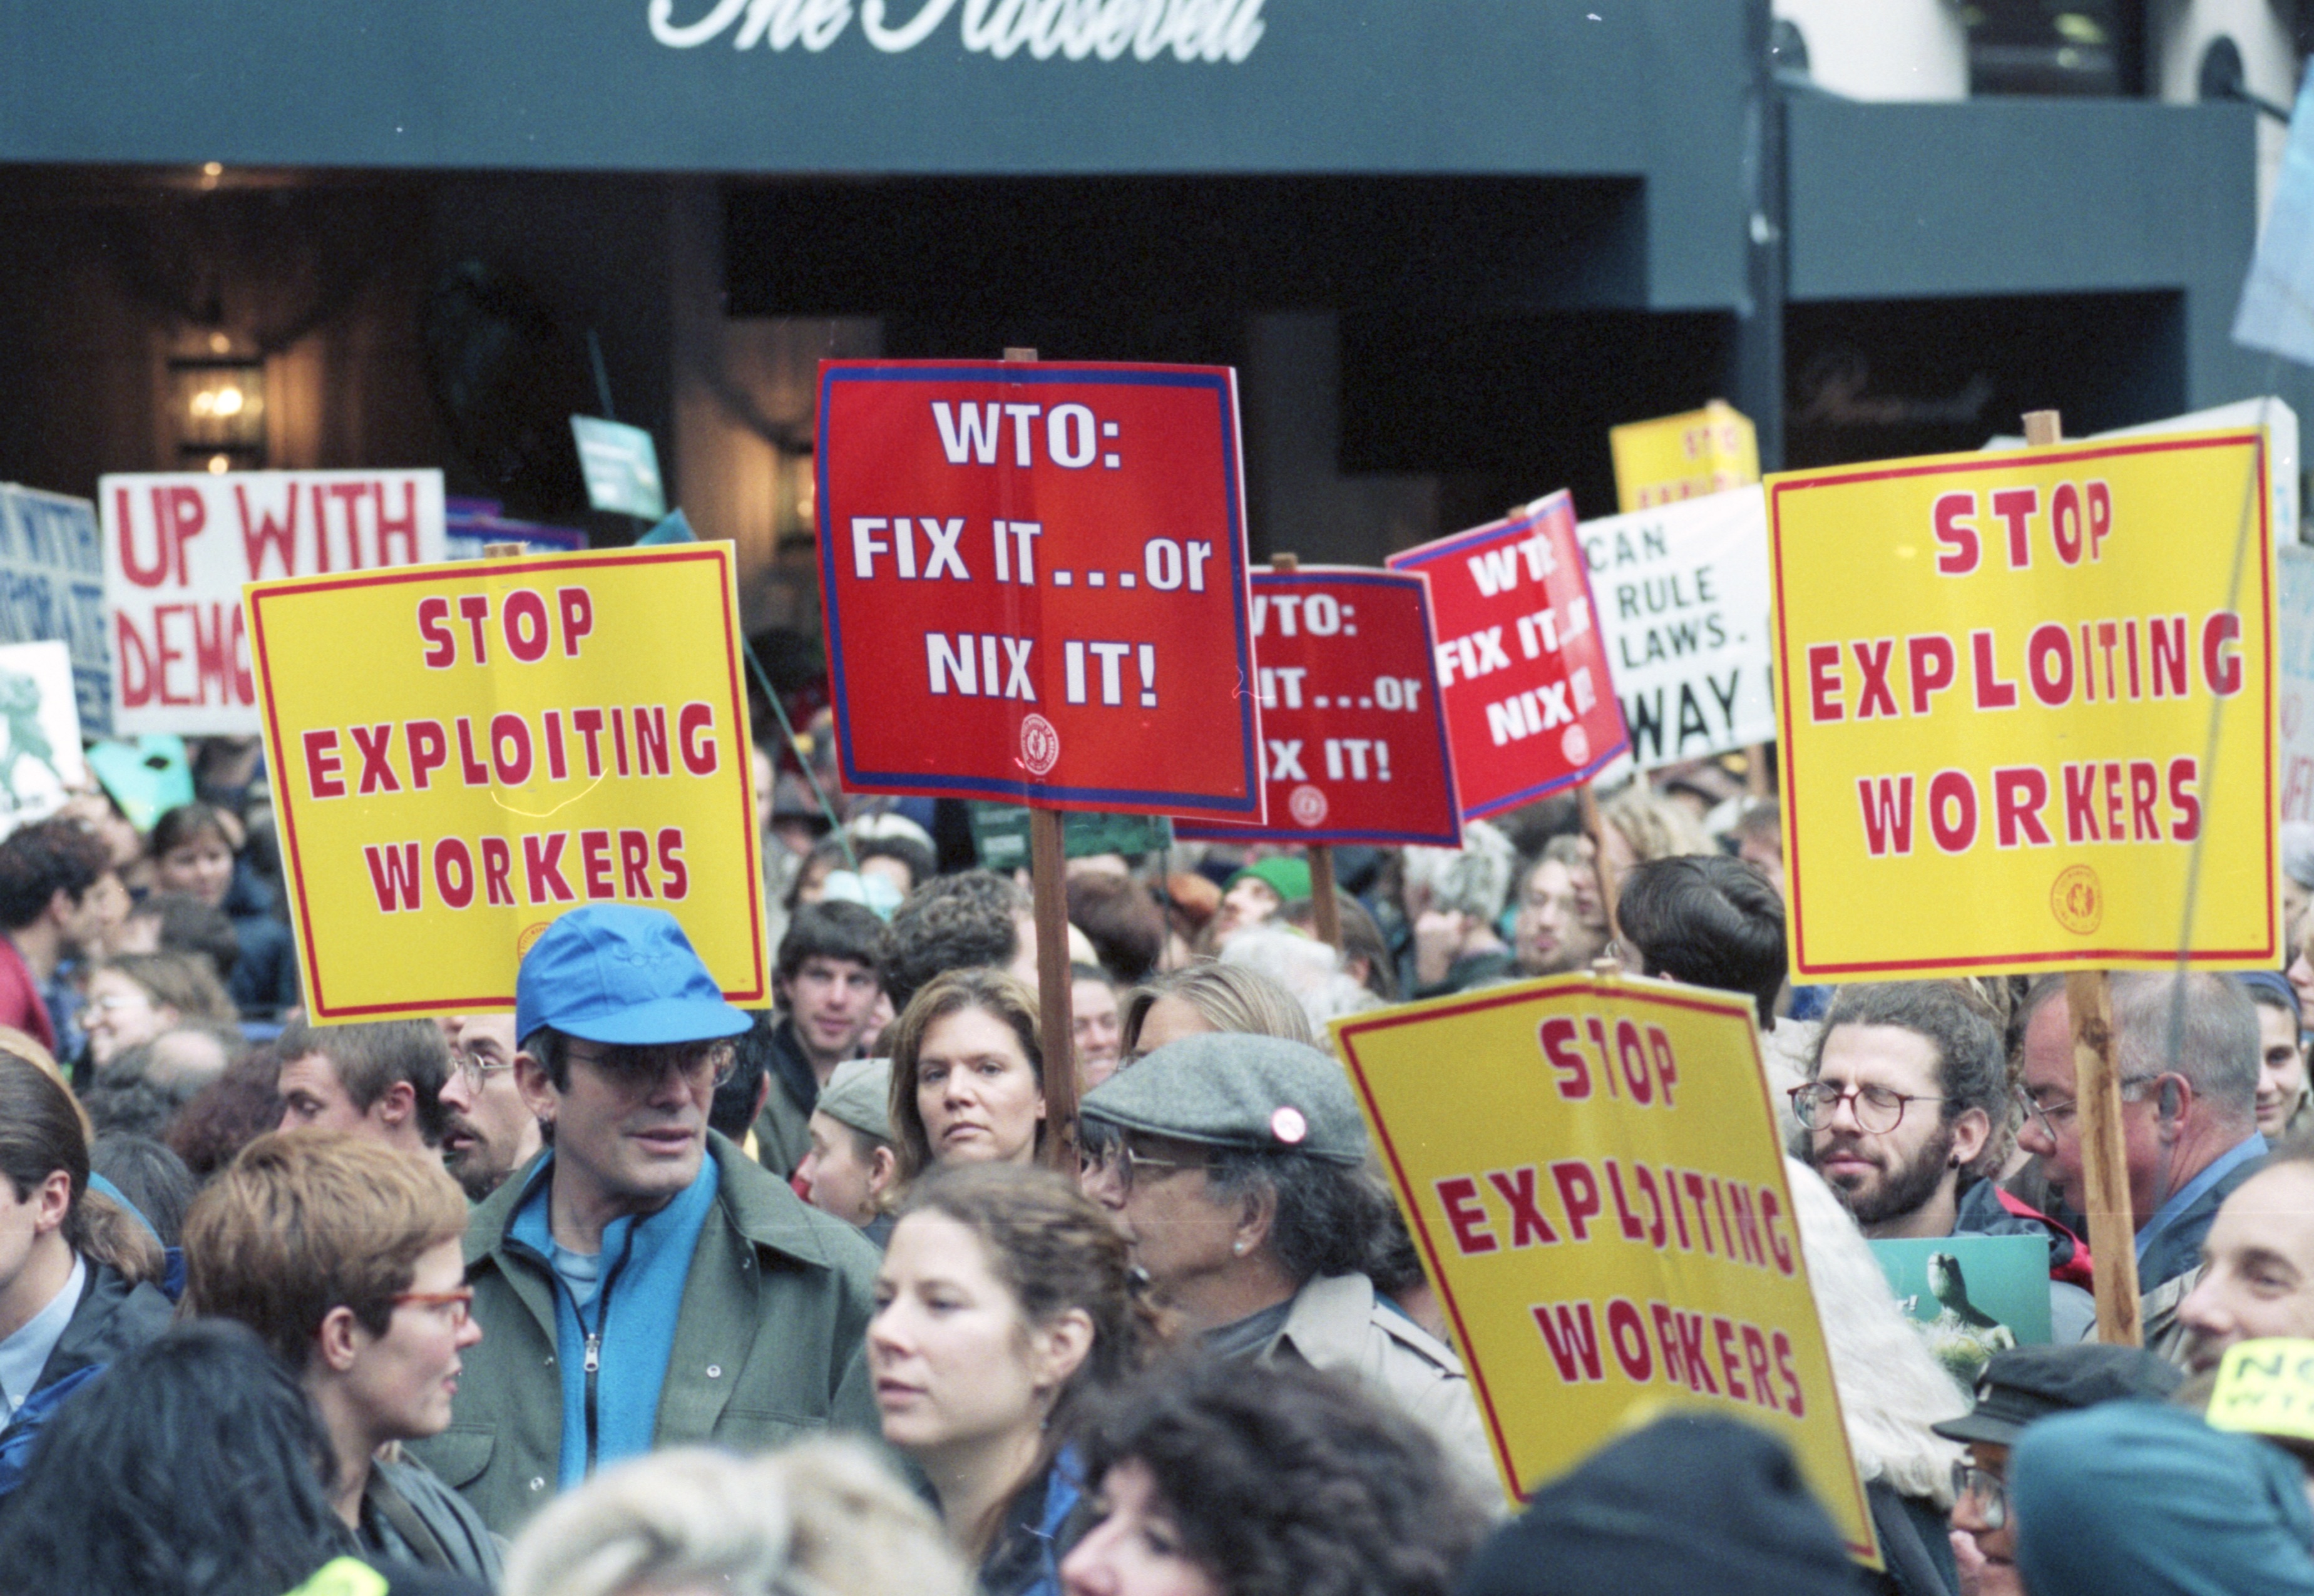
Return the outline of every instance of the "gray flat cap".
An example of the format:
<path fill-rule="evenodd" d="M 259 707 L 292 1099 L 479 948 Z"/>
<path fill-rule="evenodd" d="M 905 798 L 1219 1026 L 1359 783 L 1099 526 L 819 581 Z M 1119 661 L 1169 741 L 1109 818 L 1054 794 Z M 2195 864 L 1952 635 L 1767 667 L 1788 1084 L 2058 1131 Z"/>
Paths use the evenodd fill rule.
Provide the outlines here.
<path fill-rule="evenodd" d="M 838 1066 L 820 1093 L 815 1110 L 851 1128 L 888 1143 L 894 1140 L 888 1113 L 892 1062 L 888 1058 L 850 1061 Z"/>
<path fill-rule="evenodd" d="M 1082 1105 L 1082 1115 L 1125 1129 L 1202 1144 L 1256 1151 L 1300 1152 L 1332 1163 L 1353 1166 L 1364 1162 L 1367 1150 L 1366 1132 L 1345 1073 L 1330 1056 L 1311 1045 L 1278 1038 L 1241 1034 L 1204 1034 L 1172 1042 L 1119 1071 L 1088 1093 Z"/>

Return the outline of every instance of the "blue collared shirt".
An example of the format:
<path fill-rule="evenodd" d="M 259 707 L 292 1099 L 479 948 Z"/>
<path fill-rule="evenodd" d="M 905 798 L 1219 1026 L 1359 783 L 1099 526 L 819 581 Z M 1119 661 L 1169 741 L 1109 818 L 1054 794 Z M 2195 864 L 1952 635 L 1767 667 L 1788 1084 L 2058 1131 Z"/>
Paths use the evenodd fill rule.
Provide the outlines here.
<path fill-rule="evenodd" d="M 75 1253 L 72 1270 L 65 1285 L 43 1309 L 0 1343 L 0 1428 L 4 1426 L 31 1394 L 41 1371 L 77 1309 L 88 1277 L 85 1262 Z"/>
<path fill-rule="evenodd" d="M 2205 1167 L 2195 1177 L 2174 1193 L 2134 1239 L 2137 1257 L 2141 1264 L 2161 1233 L 2227 1175 L 2244 1162 L 2266 1155 L 2270 1148 L 2261 1134 L 2254 1131 L 2248 1138 Z"/>

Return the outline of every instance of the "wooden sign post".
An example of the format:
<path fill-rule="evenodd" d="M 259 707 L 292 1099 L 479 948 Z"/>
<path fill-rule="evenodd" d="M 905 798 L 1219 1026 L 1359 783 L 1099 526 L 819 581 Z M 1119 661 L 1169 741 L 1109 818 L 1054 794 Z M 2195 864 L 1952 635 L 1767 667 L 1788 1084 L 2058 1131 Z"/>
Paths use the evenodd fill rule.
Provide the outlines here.
<path fill-rule="evenodd" d="M 1343 947 L 1332 844 L 1313 842 L 1305 851 L 1311 870 L 1312 893 L 1312 928 L 1319 939 L 1339 952 Z M 1299 569 L 1298 555 L 1283 551 L 1271 556 L 1270 568 L 1278 572 L 1292 572 Z"/>
<path fill-rule="evenodd" d="M 1079 1064 L 1074 1053 L 1073 991 L 1070 977 L 1064 815 L 1060 809 L 1038 807 L 1032 800 L 1029 807 L 1033 916 L 1038 941 L 1038 999 L 1045 1068 L 1043 1085 L 1047 1115 L 1047 1157 L 1050 1166 L 1073 1179 L 1081 1168 L 1078 1124 Z M 1006 348 L 1002 357 L 1007 362 L 1031 363 L 1038 358 L 1034 348 Z"/>
<path fill-rule="evenodd" d="M 2122 1102 L 2112 1024 L 2110 977 L 2104 970 L 2069 971 L 2065 987 L 2073 1050 L 2079 1133 L 2080 1136 L 2099 1340 L 2111 1344 L 2140 1345 L 2142 1336 L 2133 1211 L 2121 1116 Z M 2028 447 L 2053 447 L 2062 441 L 2060 412 L 2040 410 L 2023 417 Z"/>

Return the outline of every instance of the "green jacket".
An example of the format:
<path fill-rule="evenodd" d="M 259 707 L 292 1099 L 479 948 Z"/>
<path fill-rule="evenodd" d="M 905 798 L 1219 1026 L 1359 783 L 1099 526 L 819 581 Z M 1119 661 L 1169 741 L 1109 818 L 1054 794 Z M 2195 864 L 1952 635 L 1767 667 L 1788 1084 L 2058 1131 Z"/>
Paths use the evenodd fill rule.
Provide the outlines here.
<path fill-rule="evenodd" d="M 808 1208 L 787 1186 L 711 1132 L 720 1175 L 716 1208 L 702 1231 L 684 1289 L 670 1363 L 658 1409 L 657 1446 L 709 1443 L 740 1451 L 773 1447 L 833 1424 L 875 1434 L 879 1424 L 863 1351 L 879 1257 L 852 1226 Z M 545 1263 L 506 1239 L 528 1176 L 527 1168 L 509 1178 L 473 1213 L 464 1244 L 475 1318 L 486 1333 L 464 1355 L 454 1423 L 439 1435 L 405 1445 L 473 1505 L 491 1530 L 508 1538 L 553 1494 L 560 1459 L 562 1396 L 557 1361 L 553 1279 Z"/>

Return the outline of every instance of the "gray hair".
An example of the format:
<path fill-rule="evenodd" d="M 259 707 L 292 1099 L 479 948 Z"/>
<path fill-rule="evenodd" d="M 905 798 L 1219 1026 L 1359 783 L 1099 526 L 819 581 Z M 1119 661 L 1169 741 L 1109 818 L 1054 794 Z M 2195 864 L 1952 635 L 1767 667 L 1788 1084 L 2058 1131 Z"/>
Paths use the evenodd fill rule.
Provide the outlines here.
<path fill-rule="evenodd" d="M 636 1589 L 716 1588 L 737 1596 L 874 1596 L 902 1589 L 916 1596 L 968 1596 L 974 1585 L 930 1512 L 858 1441 L 820 1437 L 769 1455 L 745 1458 L 696 1448 L 662 1451 L 609 1468 L 547 1507 L 514 1542 L 506 1561 L 505 1596 L 621 1596 Z"/>
<path fill-rule="evenodd" d="M 2227 1116 L 2247 1122 L 2253 1118 L 2262 1047 L 2254 1008 L 2240 984 L 2223 975 L 2197 972 L 2181 975 L 2167 973 L 2126 973 L 2112 978 L 2112 997 L 2117 1065 L 2123 1080 L 2137 1080 L 2172 1071 L 2185 1077 L 2199 1095 L 2227 1112 Z"/>
<path fill-rule="evenodd" d="M 1403 852 L 1404 882 L 1409 896 L 1418 888 L 1427 892 L 1431 908 L 1444 912 L 1459 912 L 1490 923 L 1500 914 L 1510 892 L 1517 865 L 1516 852 L 1507 835 L 1483 820 L 1466 823 L 1462 849 L 1409 846 Z"/>
<path fill-rule="evenodd" d="M 1231 936 L 1220 950 L 1221 963 L 1254 970 L 1293 995 L 1303 1007 L 1315 1037 L 1329 1037 L 1325 1022 L 1380 1005 L 1382 1001 L 1344 970 L 1341 954 L 1329 945 L 1293 929 L 1272 922 L 1259 922 Z"/>
<path fill-rule="evenodd" d="M 1387 1229 L 1396 1211 L 1394 1198 L 1378 1177 L 1363 1167 L 1348 1168 L 1299 1152 L 1218 1149 L 1206 1170 L 1208 1191 L 1217 1202 L 1226 1204 L 1262 1188 L 1271 1191 L 1276 1205 L 1267 1243 L 1281 1266 L 1298 1285 L 1312 1278 L 1363 1272 L 1387 1239 Z"/>

